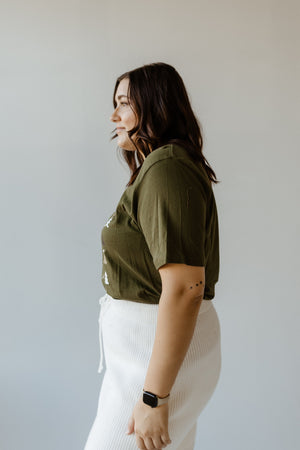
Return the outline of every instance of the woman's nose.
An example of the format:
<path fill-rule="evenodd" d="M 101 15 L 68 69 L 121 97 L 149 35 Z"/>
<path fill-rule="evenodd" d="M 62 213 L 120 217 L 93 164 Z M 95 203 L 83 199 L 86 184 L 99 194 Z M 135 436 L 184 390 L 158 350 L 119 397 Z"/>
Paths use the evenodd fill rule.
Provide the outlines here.
<path fill-rule="evenodd" d="M 110 119 L 113 123 L 114 122 L 117 120 L 116 115 L 116 111 L 114 111 L 110 117 Z"/>

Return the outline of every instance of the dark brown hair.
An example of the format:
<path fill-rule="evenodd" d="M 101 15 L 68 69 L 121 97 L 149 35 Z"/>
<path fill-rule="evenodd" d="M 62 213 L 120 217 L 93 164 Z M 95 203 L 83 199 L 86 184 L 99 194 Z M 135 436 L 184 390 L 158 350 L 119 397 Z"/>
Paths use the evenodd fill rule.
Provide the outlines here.
<path fill-rule="evenodd" d="M 139 172 L 145 157 L 157 148 L 170 143 L 181 145 L 188 150 L 192 160 L 201 162 L 211 182 L 218 183 L 215 173 L 202 153 L 203 139 L 201 133 L 201 125 L 192 110 L 186 89 L 181 77 L 174 67 L 165 63 L 159 62 L 142 66 L 124 73 L 117 78 L 114 90 L 113 99 L 114 109 L 117 105 L 115 99 L 116 91 L 121 80 L 128 77 L 129 81 L 127 96 L 129 103 L 137 116 L 138 121 L 137 126 L 127 131 L 130 140 L 136 148 L 138 152 L 122 149 L 122 156 L 130 168 L 131 176 L 127 186 L 133 183 Z M 112 140 L 118 136 L 113 129 Z M 130 137 L 136 132 L 135 143 Z"/>

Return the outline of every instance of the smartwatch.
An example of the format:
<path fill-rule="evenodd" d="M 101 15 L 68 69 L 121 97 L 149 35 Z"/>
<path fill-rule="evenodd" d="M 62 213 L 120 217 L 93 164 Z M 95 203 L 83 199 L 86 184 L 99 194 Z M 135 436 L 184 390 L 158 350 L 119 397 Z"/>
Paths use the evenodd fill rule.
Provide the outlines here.
<path fill-rule="evenodd" d="M 168 402 L 170 396 L 170 392 L 167 397 L 162 398 L 153 393 L 152 392 L 143 390 L 143 402 L 153 408 L 157 407 Z"/>

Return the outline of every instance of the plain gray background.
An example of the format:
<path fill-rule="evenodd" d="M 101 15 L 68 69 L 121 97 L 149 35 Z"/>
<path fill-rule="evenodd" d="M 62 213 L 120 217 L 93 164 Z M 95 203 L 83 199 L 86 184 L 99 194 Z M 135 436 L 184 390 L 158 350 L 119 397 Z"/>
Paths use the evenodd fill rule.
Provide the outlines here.
<path fill-rule="evenodd" d="M 206 1 L 137 0 L 129 1 L 11 1 L 1 6 L 1 255 L 1 418 L 1 450 L 82 450 L 96 413 L 101 377 L 97 372 L 99 361 L 98 323 L 99 299 L 105 292 L 101 282 L 101 229 L 115 208 L 129 178 L 129 170 L 118 154 L 116 140 L 110 143 L 113 86 L 118 75 L 143 64 L 162 61 L 175 66 L 185 82 L 193 108 L 203 126 L 204 153 L 221 183 L 214 188 L 219 213 L 221 269 L 214 304 L 220 318 L 222 345 L 222 373 L 214 395 L 199 419 L 196 450 L 296 450 L 299 446 L 299 201 L 299 69 L 300 5 L 296 0 Z"/>

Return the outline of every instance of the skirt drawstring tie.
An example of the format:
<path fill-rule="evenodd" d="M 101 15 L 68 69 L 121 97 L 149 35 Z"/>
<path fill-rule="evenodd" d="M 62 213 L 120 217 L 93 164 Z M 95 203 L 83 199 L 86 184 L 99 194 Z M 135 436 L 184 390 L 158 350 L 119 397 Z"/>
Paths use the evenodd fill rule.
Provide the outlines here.
<path fill-rule="evenodd" d="M 103 358 L 104 354 L 103 347 L 102 326 L 103 315 L 108 308 L 111 303 L 111 298 L 107 293 L 99 299 L 99 303 L 101 306 L 100 313 L 98 321 L 99 321 L 99 335 L 100 355 L 100 361 L 98 369 L 98 373 L 101 373 L 103 369 Z"/>

